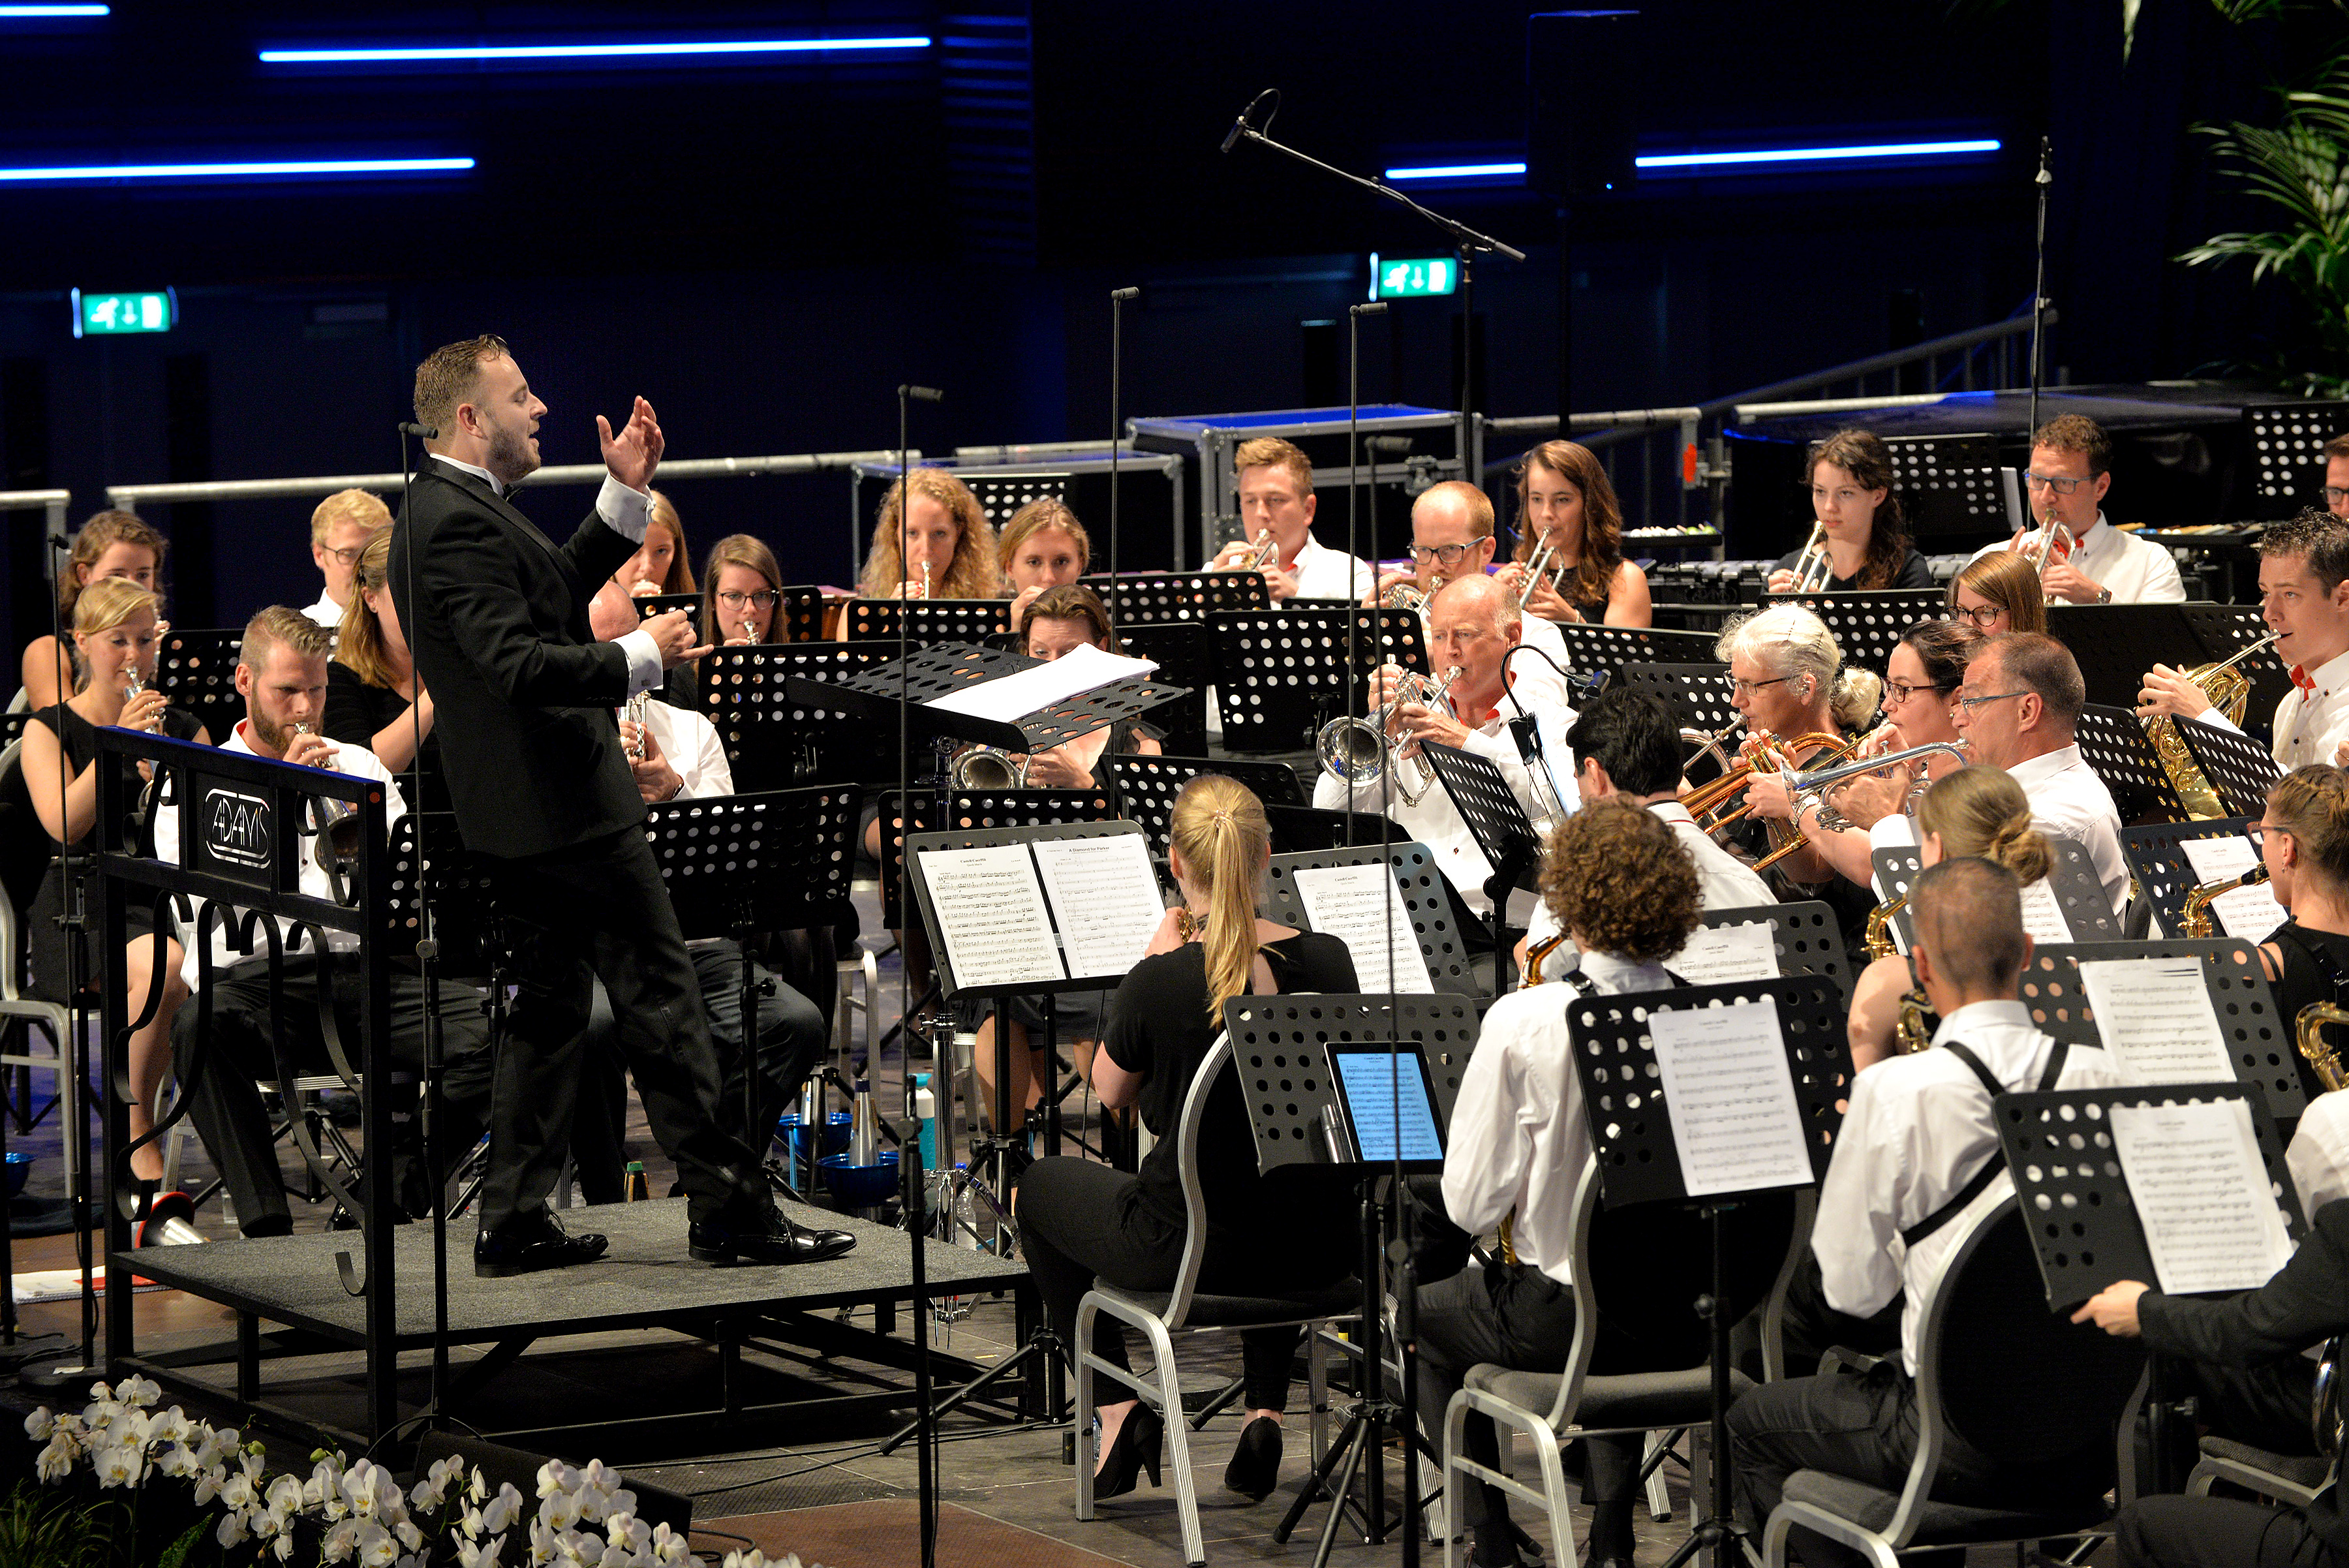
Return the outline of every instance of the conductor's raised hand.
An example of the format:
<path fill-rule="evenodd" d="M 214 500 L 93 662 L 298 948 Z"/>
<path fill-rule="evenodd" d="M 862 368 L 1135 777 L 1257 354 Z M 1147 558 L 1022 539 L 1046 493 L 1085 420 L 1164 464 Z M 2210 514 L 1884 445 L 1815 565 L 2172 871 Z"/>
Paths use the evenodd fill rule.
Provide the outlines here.
<path fill-rule="evenodd" d="M 659 649 L 664 670 L 671 669 L 711 652 L 712 645 L 701 643 L 688 610 L 676 609 L 646 618 L 639 628 L 653 637 Z"/>
<path fill-rule="evenodd" d="M 636 491 L 647 488 L 663 453 L 664 440 L 652 406 L 643 397 L 637 397 L 626 424 L 616 438 L 605 416 L 596 415 L 601 452 L 610 474 L 616 480 Z"/>

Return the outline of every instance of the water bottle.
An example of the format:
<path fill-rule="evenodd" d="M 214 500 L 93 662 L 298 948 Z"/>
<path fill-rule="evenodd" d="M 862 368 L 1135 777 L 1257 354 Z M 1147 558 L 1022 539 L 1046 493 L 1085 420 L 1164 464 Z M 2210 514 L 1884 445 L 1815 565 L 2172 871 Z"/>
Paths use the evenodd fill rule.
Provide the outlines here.
<path fill-rule="evenodd" d="M 916 1088 L 914 1098 L 915 1114 L 919 1125 L 919 1143 L 923 1169 L 935 1171 L 937 1160 L 935 1095 L 930 1087 L 931 1075 L 927 1073 L 914 1074 Z"/>
<path fill-rule="evenodd" d="M 859 1078 L 854 1086 L 850 1140 L 850 1165 L 854 1167 L 868 1167 L 879 1161 L 879 1141 L 876 1108 L 871 1092 L 869 1080 Z"/>
<path fill-rule="evenodd" d="M 958 1162 L 956 1167 L 953 1241 L 971 1250 L 985 1251 L 979 1230 L 979 1216 L 968 1179 L 967 1164 Z"/>
<path fill-rule="evenodd" d="M 644 1164 L 640 1161 L 629 1161 L 626 1168 L 624 1179 L 624 1201 L 648 1200 L 648 1180 Z"/>

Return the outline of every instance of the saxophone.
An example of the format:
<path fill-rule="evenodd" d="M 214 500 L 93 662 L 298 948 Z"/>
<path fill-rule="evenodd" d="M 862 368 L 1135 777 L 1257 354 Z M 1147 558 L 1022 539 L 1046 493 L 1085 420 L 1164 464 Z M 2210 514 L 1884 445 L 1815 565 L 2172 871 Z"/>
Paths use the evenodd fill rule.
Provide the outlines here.
<path fill-rule="evenodd" d="M 1930 1047 L 1930 1037 L 1924 1024 L 1929 1004 L 1920 989 L 1913 986 L 1900 1000 L 1896 1038 L 1900 1054 L 1916 1054 Z M 1868 916 L 1863 937 L 1864 946 L 1872 961 L 1895 956 L 1897 949 L 1891 936 L 1890 921 L 1909 901 L 1905 894 L 1879 904 Z"/>
<path fill-rule="evenodd" d="M 2234 890 L 2267 883 L 2270 878 L 2269 867 L 2263 863 L 2239 876 L 2197 886 L 2189 891 L 2183 903 L 2182 920 L 2185 936 L 2190 940 L 2210 940 L 2215 934 L 2212 905 L 2218 898 Z"/>

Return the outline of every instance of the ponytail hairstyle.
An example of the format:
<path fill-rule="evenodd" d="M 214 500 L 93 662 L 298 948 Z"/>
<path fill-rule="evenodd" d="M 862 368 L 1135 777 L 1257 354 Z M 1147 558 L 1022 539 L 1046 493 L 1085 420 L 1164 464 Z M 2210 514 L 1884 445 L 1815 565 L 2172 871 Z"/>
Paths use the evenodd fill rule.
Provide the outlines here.
<path fill-rule="evenodd" d="M 684 595 L 698 592 L 681 519 L 672 501 L 663 493 L 650 491 L 651 500 L 647 512 L 647 528 L 659 527 L 670 535 L 673 547 L 669 564 L 659 591 L 664 595 Z"/>
<path fill-rule="evenodd" d="M 1802 688 L 1803 701 L 1813 702 L 1823 691 L 1827 695 L 1832 720 L 1845 731 L 1862 730 L 1877 713 L 1882 694 L 1881 680 L 1867 670 L 1844 669 L 1838 648 L 1824 622 L 1809 611 L 1791 603 L 1780 604 L 1729 622 L 1717 641 L 1715 657 L 1725 663 L 1741 651 Z"/>
<path fill-rule="evenodd" d="M 1821 462 L 1844 469 L 1861 490 L 1885 490 L 1885 499 L 1873 512 L 1868 552 L 1853 587 L 1863 590 L 1892 587 L 1911 547 L 1902 506 L 1894 490 L 1896 478 L 1889 448 L 1880 437 L 1865 429 L 1850 428 L 1833 434 L 1812 446 L 1804 467 L 1806 483 Z"/>
<path fill-rule="evenodd" d="M 1269 858 L 1269 830 L 1263 806 L 1255 794 L 1227 776 L 1205 774 L 1191 780 L 1176 797 L 1171 818 L 1171 846 L 1181 857 L 1189 879 L 1208 893 L 1209 909 L 1202 940 L 1208 993 L 1206 1010 L 1211 1025 L 1220 1023 L 1224 1002 L 1247 992 L 1258 947 L 1257 929 L 1257 883 Z"/>
<path fill-rule="evenodd" d="M 2030 804 L 2021 785 L 2005 770 L 1971 763 L 1935 783 L 1920 802 L 1917 815 L 1919 832 L 1940 835 L 1944 858 L 1982 857 L 2005 867 L 2024 885 L 2046 877 L 2054 856 L 2046 836 L 2033 827 Z"/>
<path fill-rule="evenodd" d="M 2314 764 L 2295 770 L 2273 785 L 2267 799 L 2267 817 L 2292 836 L 2298 853 L 2297 868 L 2302 876 L 2312 871 L 2337 889 L 2349 889 L 2349 773 L 2330 764 Z"/>

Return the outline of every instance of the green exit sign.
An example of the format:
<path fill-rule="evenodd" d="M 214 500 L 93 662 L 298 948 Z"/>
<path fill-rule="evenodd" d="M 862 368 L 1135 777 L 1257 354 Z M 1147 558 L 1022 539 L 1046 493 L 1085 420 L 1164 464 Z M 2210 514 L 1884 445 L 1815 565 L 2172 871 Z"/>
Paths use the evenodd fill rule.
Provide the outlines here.
<path fill-rule="evenodd" d="M 167 332 L 177 323 L 176 296 L 172 290 L 132 293 L 86 293 L 78 288 L 72 290 L 75 336 Z"/>
<path fill-rule="evenodd" d="M 1371 256 L 1371 301 L 1400 298 L 1449 296 L 1455 292 L 1459 277 L 1456 258 L 1448 256 L 1423 259 L 1387 259 L 1373 252 Z"/>

